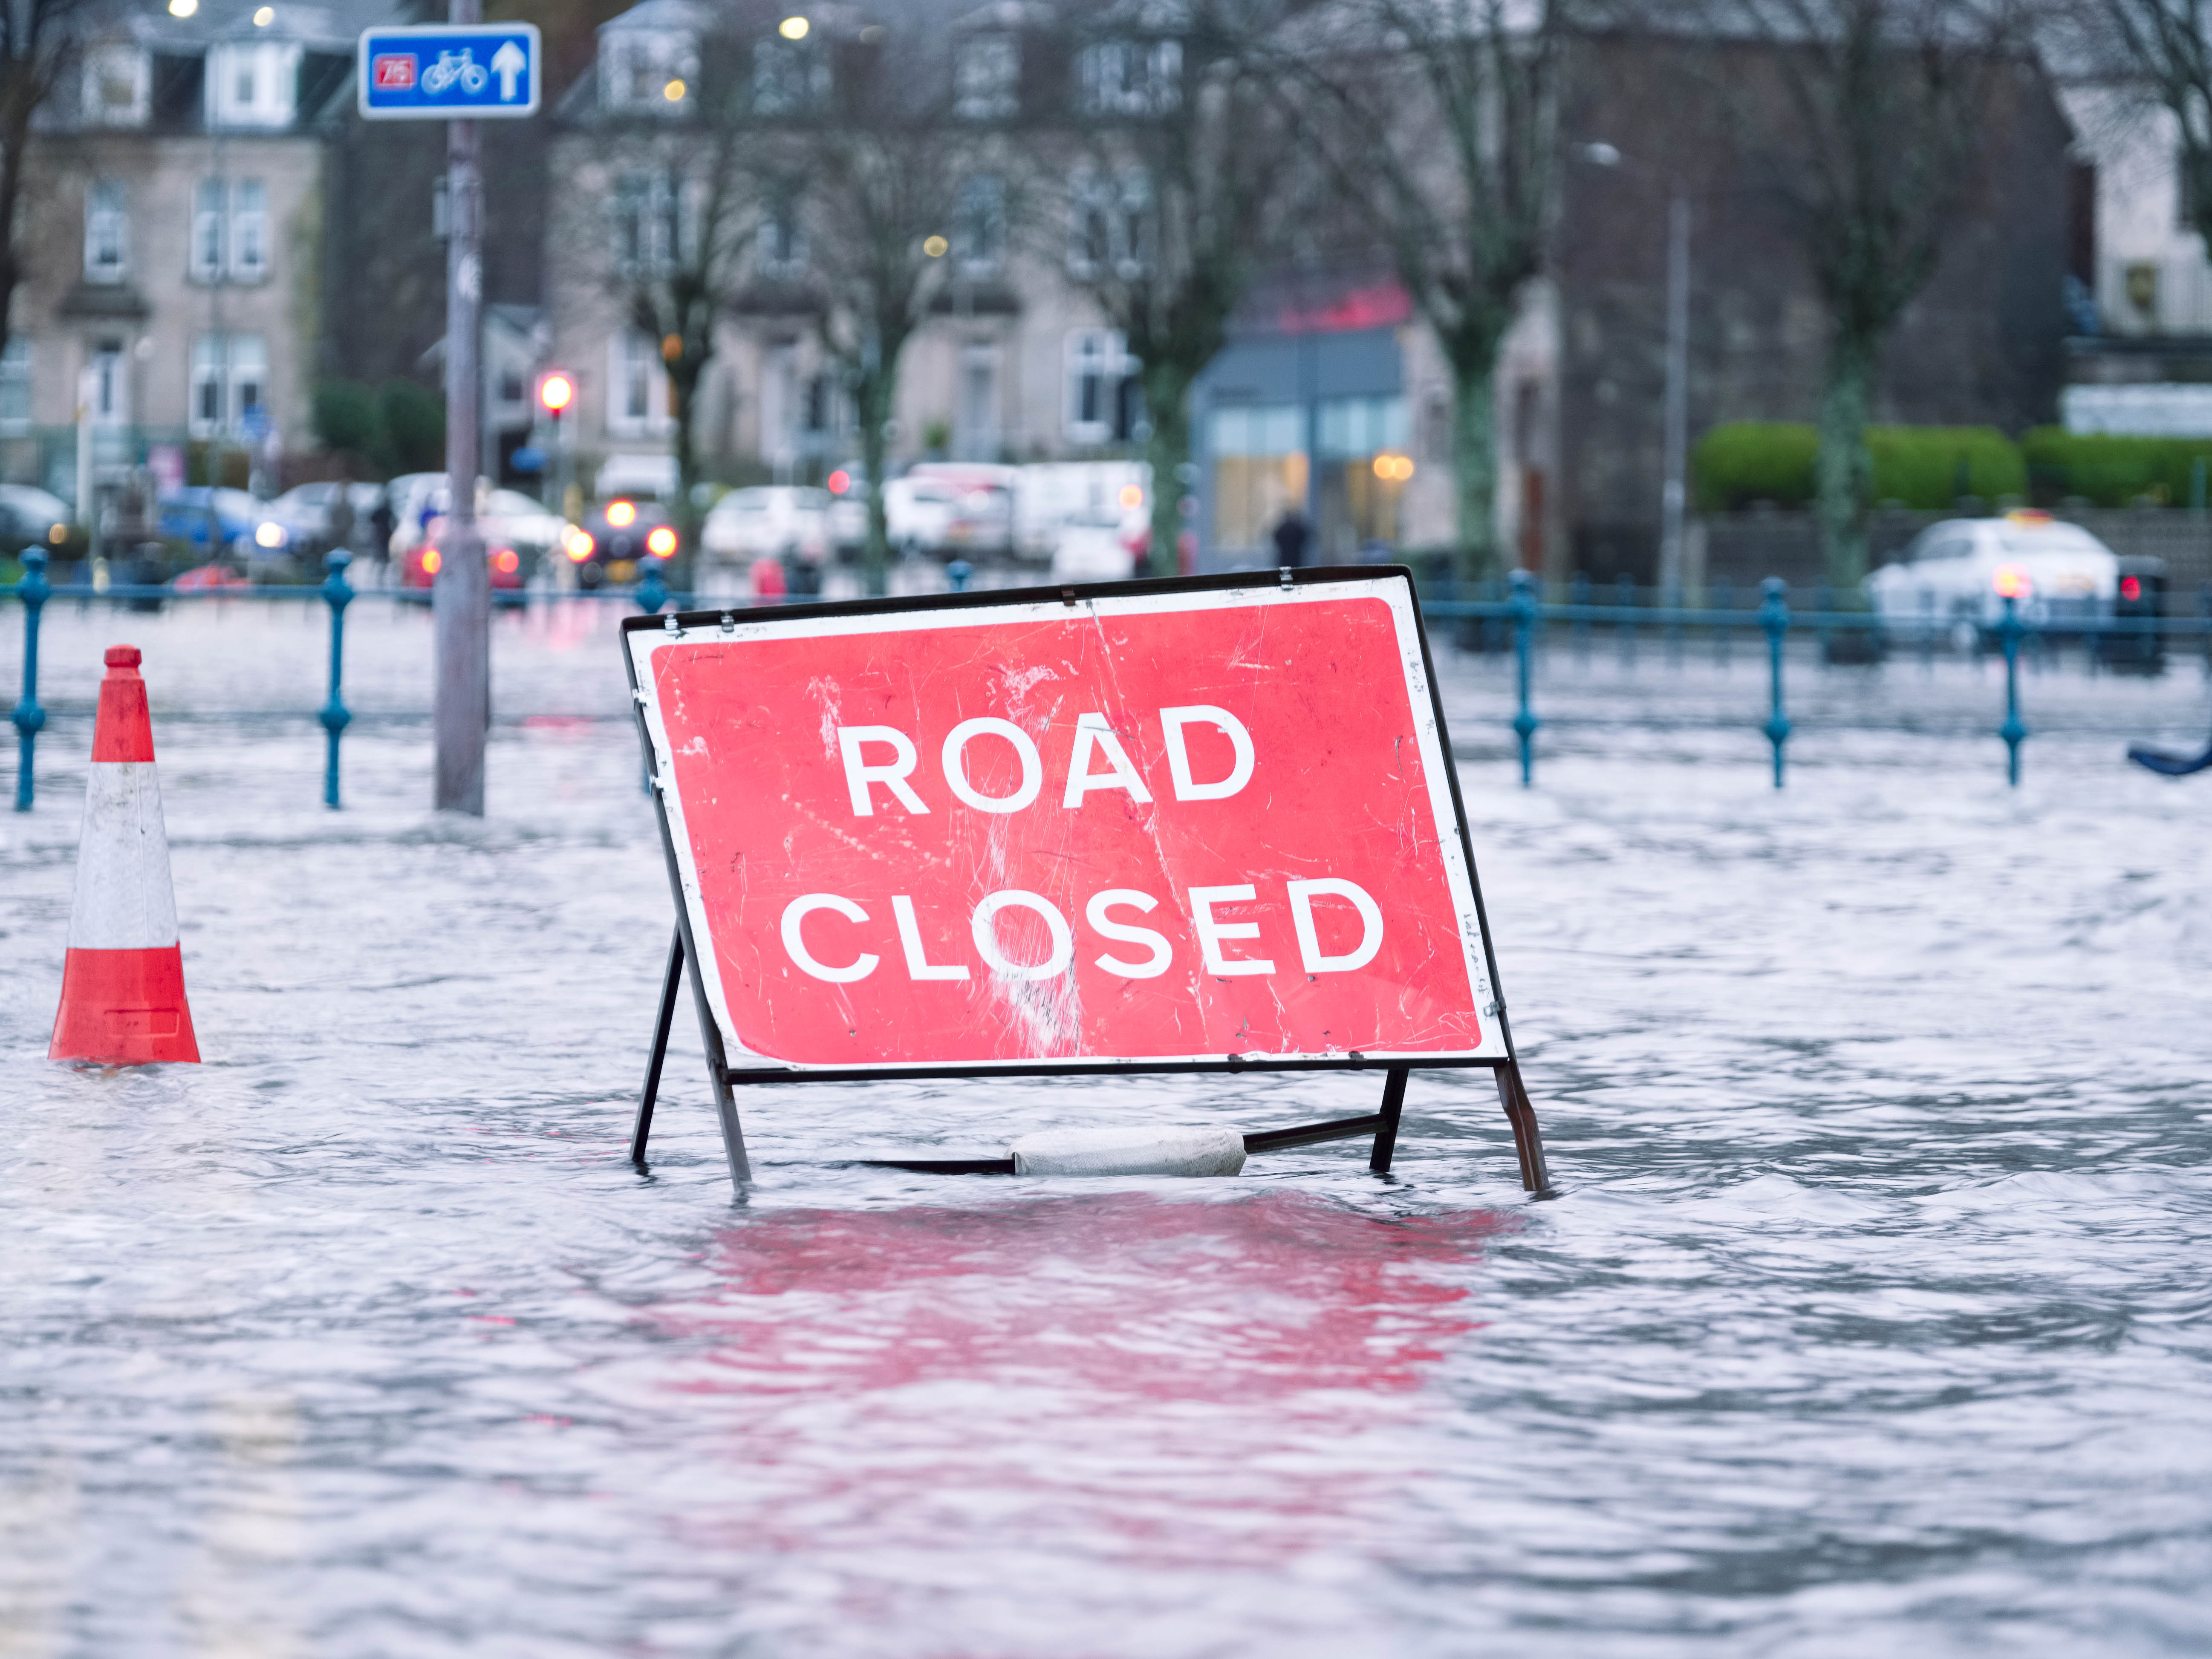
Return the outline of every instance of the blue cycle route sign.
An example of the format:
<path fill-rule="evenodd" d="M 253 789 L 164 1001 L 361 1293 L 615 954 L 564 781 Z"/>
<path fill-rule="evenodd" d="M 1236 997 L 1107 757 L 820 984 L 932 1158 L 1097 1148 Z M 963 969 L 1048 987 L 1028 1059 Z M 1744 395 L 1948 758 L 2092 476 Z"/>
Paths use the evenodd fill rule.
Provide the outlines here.
<path fill-rule="evenodd" d="M 531 116 L 539 109 L 543 61 L 539 30 L 531 23 L 404 27 L 365 30 L 360 39 L 356 72 L 359 113 L 373 119 L 490 118 Z"/>

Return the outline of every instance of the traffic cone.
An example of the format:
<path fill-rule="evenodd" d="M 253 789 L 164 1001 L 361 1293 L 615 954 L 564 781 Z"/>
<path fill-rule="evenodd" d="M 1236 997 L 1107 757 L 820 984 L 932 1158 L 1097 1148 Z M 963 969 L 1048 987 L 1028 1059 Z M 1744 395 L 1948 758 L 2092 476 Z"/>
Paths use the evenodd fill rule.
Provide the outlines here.
<path fill-rule="evenodd" d="M 137 670 L 142 655 L 134 646 L 115 646 L 106 652 L 106 673 L 100 688 L 62 993 L 48 1058 L 118 1064 L 199 1060 L 182 974 L 180 944 L 144 683 Z"/>

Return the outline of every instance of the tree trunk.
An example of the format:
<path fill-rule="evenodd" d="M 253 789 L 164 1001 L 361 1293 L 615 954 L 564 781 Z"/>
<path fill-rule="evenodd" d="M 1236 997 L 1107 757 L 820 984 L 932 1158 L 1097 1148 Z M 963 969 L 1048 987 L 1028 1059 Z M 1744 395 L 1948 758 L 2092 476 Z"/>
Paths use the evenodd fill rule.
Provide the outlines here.
<path fill-rule="evenodd" d="M 863 573 L 866 592 L 874 596 L 886 592 L 890 550 L 884 495 L 887 442 L 884 431 L 890 417 L 891 376 L 881 368 L 864 374 L 855 389 L 856 410 L 860 427 L 861 451 L 867 479 L 867 522 L 863 553 Z"/>
<path fill-rule="evenodd" d="M 672 514 L 680 536 L 680 556 L 671 573 L 671 586 L 681 591 L 696 592 L 701 551 L 698 543 L 703 516 L 698 509 L 695 491 L 700 481 L 696 453 L 696 393 L 708 361 L 685 354 L 669 365 L 671 394 L 675 423 L 674 453 L 678 470 L 678 500 L 672 505 Z"/>
<path fill-rule="evenodd" d="M 1865 437 L 1875 354 L 1873 344 L 1839 326 L 1831 345 L 1821 405 L 1816 467 L 1816 507 L 1826 575 L 1834 604 L 1856 609 L 1860 603 L 1868 566 L 1867 503 L 1871 489 L 1872 464 Z"/>
<path fill-rule="evenodd" d="M 1501 563 L 1496 513 L 1497 468 L 1495 417 L 1495 343 L 1487 352 L 1460 354 L 1454 359 L 1454 461 L 1456 509 L 1455 573 L 1458 582 L 1468 585 L 1499 574 Z"/>
<path fill-rule="evenodd" d="M 1181 504 L 1190 491 L 1184 477 L 1191 453 L 1188 398 L 1191 376 L 1171 366 L 1152 370 L 1148 367 L 1143 379 L 1149 433 L 1145 451 L 1151 471 L 1151 537 L 1148 556 L 1139 574 L 1158 577 L 1181 574 L 1181 538 L 1186 525 Z"/>

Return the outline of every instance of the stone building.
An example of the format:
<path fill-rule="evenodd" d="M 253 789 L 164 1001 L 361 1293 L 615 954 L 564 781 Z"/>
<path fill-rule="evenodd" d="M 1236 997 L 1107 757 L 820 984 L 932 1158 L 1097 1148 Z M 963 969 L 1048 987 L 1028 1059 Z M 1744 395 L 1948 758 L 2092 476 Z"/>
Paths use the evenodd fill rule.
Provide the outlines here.
<path fill-rule="evenodd" d="M 29 252 L 29 273 L 16 294 L 0 383 L 0 474 L 77 498 L 78 410 L 89 416 L 96 477 L 110 479 L 138 465 L 181 476 L 188 455 L 226 453 L 225 472 L 262 474 L 283 449 L 311 447 L 310 393 L 319 346 L 325 193 L 323 120 L 332 106 L 350 96 L 353 32 L 335 13 L 311 6 L 185 0 L 183 17 L 150 9 L 125 15 L 95 37 L 39 118 L 28 161 L 19 240 Z"/>

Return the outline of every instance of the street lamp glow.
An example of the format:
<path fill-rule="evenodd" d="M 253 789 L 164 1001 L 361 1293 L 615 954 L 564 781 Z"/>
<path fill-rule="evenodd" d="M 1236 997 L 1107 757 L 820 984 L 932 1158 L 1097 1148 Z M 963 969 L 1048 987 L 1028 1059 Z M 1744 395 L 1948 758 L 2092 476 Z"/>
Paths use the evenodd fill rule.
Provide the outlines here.
<path fill-rule="evenodd" d="M 198 0 L 169 0 L 168 9 L 171 15 L 181 18 L 188 18 L 196 15 L 198 8 Z"/>
<path fill-rule="evenodd" d="M 573 402 L 575 387 L 573 380 L 567 374 L 556 371 L 545 375 L 540 384 L 539 399 L 543 407 L 557 416 Z"/>
<path fill-rule="evenodd" d="M 792 15 L 784 19 L 779 25 L 778 33 L 785 40 L 793 41 L 803 40 L 810 31 L 810 21 L 803 15 Z"/>
<path fill-rule="evenodd" d="M 944 236 L 933 234 L 926 239 L 923 244 L 923 250 L 926 255 L 932 258 L 942 258 L 949 250 L 949 243 Z"/>
<path fill-rule="evenodd" d="M 686 82 L 680 78 L 672 78 L 664 86 L 664 98 L 669 102 L 681 102 L 687 94 Z"/>
<path fill-rule="evenodd" d="M 266 27 L 273 21 L 274 15 L 273 7 L 264 5 L 253 13 L 252 21 L 256 27 Z"/>

